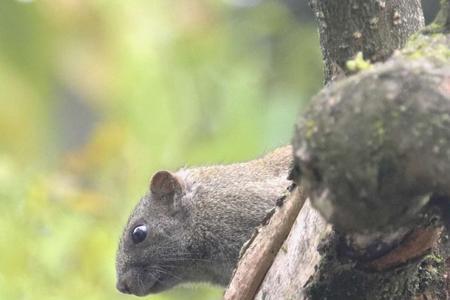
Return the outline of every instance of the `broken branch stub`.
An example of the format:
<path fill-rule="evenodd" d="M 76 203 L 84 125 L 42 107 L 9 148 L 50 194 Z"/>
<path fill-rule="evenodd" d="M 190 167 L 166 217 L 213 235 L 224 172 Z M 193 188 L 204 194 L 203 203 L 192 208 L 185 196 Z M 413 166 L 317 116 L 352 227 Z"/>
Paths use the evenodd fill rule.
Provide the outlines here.
<path fill-rule="evenodd" d="M 313 99 L 311 108 L 298 122 L 294 142 L 296 164 L 300 172 L 301 183 L 307 190 L 313 205 L 329 221 L 345 232 L 378 232 L 404 225 L 413 220 L 415 215 L 427 202 L 431 193 L 450 195 L 450 63 L 434 63 L 426 59 L 415 59 L 398 56 L 384 64 L 376 66 L 371 70 L 339 82 L 325 89 Z"/>

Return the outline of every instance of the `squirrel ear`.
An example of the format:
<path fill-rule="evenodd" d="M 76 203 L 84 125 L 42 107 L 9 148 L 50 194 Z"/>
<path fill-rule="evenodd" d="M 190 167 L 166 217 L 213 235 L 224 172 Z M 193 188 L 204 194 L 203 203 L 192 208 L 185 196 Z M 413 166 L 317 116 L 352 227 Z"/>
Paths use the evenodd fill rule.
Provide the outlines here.
<path fill-rule="evenodd" d="M 183 187 L 184 185 L 181 179 L 175 175 L 168 171 L 158 171 L 152 178 L 150 184 L 150 189 L 151 193 L 159 198 L 163 197 L 170 194 L 178 193 L 182 192 Z"/>

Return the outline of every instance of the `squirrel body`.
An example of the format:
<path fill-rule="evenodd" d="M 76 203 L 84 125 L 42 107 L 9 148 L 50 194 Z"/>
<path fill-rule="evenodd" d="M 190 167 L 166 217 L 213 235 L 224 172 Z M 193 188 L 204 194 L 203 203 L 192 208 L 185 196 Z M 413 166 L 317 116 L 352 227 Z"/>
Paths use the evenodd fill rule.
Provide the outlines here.
<path fill-rule="evenodd" d="M 247 162 L 228 165 L 221 165 L 182 169 L 174 173 L 159 170 L 152 178 L 149 191 L 139 202 L 130 216 L 119 244 L 116 262 L 117 278 L 117 288 L 122 292 L 142 296 L 163 291 L 183 282 L 208 282 L 224 286 L 228 284 L 234 268 L 238 260 L 241 247 L 250 237 L 255 227 L 259 225 L 269 210 L 274 206 L 277 199 L 284 194 L 290 183 L 287 178 L 292 161 L 292 146 L 285 146 L 277 149 L 261 158 Z"/>

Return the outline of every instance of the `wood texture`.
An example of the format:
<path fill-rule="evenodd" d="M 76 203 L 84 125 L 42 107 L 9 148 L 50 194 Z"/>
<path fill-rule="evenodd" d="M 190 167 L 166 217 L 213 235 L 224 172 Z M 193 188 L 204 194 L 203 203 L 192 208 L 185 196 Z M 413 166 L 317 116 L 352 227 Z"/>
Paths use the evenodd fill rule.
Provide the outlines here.
<path fill-rule="evenodd" d="M 275 212 L 266 225 L 258 229 L 258 233 L 244 253 L 239 262 L 236 271 L 228 288 L 224 296 L 224 300 L 246 300 L 253 299 L 257 290 L 267 271 L 271 265 L 282 244 L 288 235 L 295 220 L 306 199 L 304 194 L 301 189 L 295 188 L 293 192 L 285 199 L 283 205 Z"/>
<path fill-rule="evenodd" d="M 308 280 L 312 277 L 321 258 L 318 250 L 319 242 L 332 231 L 331 226 L 327 224 L 317 211 L 311 207 L 308 199 L 298 216 L 287 239 L 283 244 L 264 280 L 255 298 L 259 300 L 300 299 L 307 299 L 303 289 L 307 284 Z"/>
<path fill-rule="evenodd" d="M 394 50 L 402 48 L 409 37 L 424 26 L 424 19 L 420 0 L 341 0 L 337 1 L 321 0 L 308 0 L 318 22 L 321 48 L 325 66 L 324 70 L 326 83 L 333 81 L 345 74 L 350 73 L 346 66 L 346 62 L 354 57 L 359 52 L 363 52 L 364 58 L 372 62 L 383 61 L 390 57 Z"/>

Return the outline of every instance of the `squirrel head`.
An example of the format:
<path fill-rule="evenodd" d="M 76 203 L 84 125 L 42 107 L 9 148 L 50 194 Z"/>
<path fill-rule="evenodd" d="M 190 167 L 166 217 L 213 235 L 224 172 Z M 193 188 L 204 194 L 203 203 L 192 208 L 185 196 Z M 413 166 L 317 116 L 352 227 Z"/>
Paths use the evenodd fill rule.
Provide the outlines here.
<path fill-rule="evenodd" d="M 186 261 L 192 260 L 192 250 L 190 246 L 192 243 L 189 232 L 189 201 L 186 195 L 188 191 L 184 180 L 177 175 L 167 171 L 159 171 L 151 178 L 149 191 L 140 201 L 135 208 L 128 221 L 120 241 L 116 259 L 117 287 L 121 292 L 142 296 L 152 293 L 156 293 L 170 288 L 177 284 L 186 280 L 188 276 L 186 266 Z"/>

